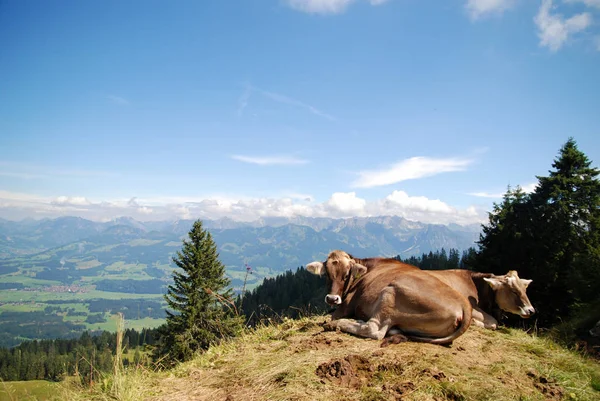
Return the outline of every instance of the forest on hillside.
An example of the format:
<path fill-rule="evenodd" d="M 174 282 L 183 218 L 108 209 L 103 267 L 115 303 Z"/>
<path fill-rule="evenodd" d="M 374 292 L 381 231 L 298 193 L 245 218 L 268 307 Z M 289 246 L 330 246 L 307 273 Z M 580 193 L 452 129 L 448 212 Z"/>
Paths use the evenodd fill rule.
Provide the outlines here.
<path fill-rule="evenodd" d="M 0 348 L 0 378 L 5 381 L 28 380 L 43 380 L 58 381 L 67 376 L 78 374 L 84 383 L 97 380 L 102 372 L 110 372 L 114 365 L 115 351 L 117 347 L 117 333 L 105 331 L 98 333 L 84 331 L 80 338 L 25 341 L 13 348 Z M 152 346 L 157 338 L 157 329 L 143 329 L 139 331 L 127 328 L 123 333 L 122 343 L 124 351 L 123 365 L 147 365 L 149 361 L 144 350 L 148 346 Z"/>

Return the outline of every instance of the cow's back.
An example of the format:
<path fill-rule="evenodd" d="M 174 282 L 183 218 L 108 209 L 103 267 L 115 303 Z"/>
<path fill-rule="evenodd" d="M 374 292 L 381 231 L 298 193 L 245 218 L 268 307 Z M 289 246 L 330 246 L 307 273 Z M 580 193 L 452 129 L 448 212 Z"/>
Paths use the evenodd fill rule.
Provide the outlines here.
<path fill-rule="evenodd" d="M 464 269 L 449 269 L 447 270 L 427 270 L 428 273 L 434 276 L 449 286 L 453 288 L 469 300 L 474 307 L 479 301 L 478 290 L 472 278 L 472 272 Z"/>
<path fill-rule="evenodd" d="M 464 295 L 442 280 L 424 271 L 409 265 L 404 266 L 394 263 L 389 264 L 381 264 L 375 269 L 368 272 L 356 283 L 349 306 L 359 319 L 369 315 L 371 305 L 375 305 L 383 290 L 388 287 L 394 287 L 398 295 L 402 297 L 407 307 L 411 304 L 418 309 L 422 307 L 430 308 L 440 300 L 447 300 L 451 302 Z"/>

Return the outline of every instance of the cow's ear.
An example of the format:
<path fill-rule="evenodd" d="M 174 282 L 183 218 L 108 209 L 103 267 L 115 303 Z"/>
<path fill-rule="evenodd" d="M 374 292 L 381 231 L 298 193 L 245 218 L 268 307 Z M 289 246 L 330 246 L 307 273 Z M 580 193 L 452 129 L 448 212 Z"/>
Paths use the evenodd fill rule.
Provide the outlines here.
<path fill-rule="evenodd" d="M 520 281 L 523 285 L 524 286 L 527 288 L 528 286 L 532 281 L 531 279 L 520 279 Z"/>
<path fill-rule="evenodd" d="M 503 282 L 502 280 L 496 277 L 492 277 L 488 278 L 484 277 L 483 279 L 491 286 L 493 290 L 497 290 L 498 289 L 502 286 Z"/>
<path fill-rule="evenodd" d="M 357 279 L 367 273 L 367 268 L 364 266 L 358 263 L 353 263 L 352 267 L 351 268 L 351 273 L 354 279 Z"/>
<path fill-rule="evenodd" d="M 310 263 L 306 265 L 306 270 L 316 275 L 322 275 L 324 272 L 324 266 L 322 262 L 316 261 Z"/>

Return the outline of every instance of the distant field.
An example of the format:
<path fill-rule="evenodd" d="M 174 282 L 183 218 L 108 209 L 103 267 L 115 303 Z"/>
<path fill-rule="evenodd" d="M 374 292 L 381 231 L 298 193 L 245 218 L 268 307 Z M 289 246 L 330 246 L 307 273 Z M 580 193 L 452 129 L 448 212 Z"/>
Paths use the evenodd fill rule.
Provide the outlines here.
<path fill-rule="evenodd" d="M 90 261 L 85 261 L 77 262 L 76 264 L 76 268 L 81 270 L 93 268 L 99 266 L 103 264 L 97 260 L 88 260 Z"/>
<path fill-rule="evenodd" d="M 36 304 L 8 304 L 0 305 L 0 312 L 24 312 L 41 311 L 48 305 L 35 303 Z"/>
<path fill-rule="evenodd" d="M 43 280 L 32 277 L 22 274 L 13 274 L 9 275 L 4 275 L 0 276 L 0 283 L 21 283 L 27 287 L 36 287 L 43 286 L 60 285 L 60 281 L 48 280 Z"/>
<path fill-rule="evenodd" d="M 61 388 L 59 383 L 57 383 L 41 380 L 35 380 L 31 381 L 22 381 L 0 382 L 0 400 L 7 400 L 32 401 L 36 400 L 40 401 L 47 400 L 53 400 L 58 399 L 57 391 Z"/>
<path fill-rule="evenodd" d="M 0 290 L 0 299 L 3 302 L 46 302 L 52 300 L 71 301 L 75 303 L 87 300 L 96 299 L 110 299 L 114 300 L 125 299 L 139 299 L 162 298 L 162 294 L 142 294 L 122 293 L 91 290 L 84 293 L 72 293 L 64 292 L 60 293 L 54 292 L 26 291 Z"/>

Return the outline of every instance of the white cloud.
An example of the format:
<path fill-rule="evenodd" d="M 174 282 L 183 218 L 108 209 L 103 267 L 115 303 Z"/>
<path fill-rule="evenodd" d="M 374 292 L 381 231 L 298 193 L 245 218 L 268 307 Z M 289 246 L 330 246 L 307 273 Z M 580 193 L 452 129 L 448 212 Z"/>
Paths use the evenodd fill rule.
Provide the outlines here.
<path fill-rule="evenodd" d="M 53 205 L 64 206 L 86 206 L 92 204 L 89 200 L 84 197 L 75 197 L 59 196 L 51 202 Z"/>
<path fill-rule="evenodd" d="M 494 192 L 490 193 L 488 192 L 483 191 L 479 192 L 471 192 L 466 194 L 468 195 L 486 198 L 503 198 L 506 192 Z M 531 183 L 520 186 L 523 192 L 528 193 L 530 193 L 534 191 L 538 184 L 537 182 L 532 182 L 534 183 Z M 512 189 L 516 189 L 516 186 L 515 188 Z"/>
<path fill-rule="evenodd" d="M 367 188 L 392 184 L 407 180 L 422 178 L 448 172 L 464 171 L 468 165 L 472 163 L 472 160 L 463 158 L 449 158 L 439 159 L 424 157 L 413 157 L 397 163 L 385 169 L 358 172 L 359 178 L 351 185 L 354 187 L 363 188 Z"/>
<path fill-rule="evenodd" d="M 524 192 L 529 193 L 533 192 L 536 188 L 538 186 L 538 182 L 533 182 L 535 183 L 524 184 L 526 185 L 521 186 L 521 188 Z"/>
<path fill-rule="evenodd" d="M 516 0 L 468 0 L 465 6 L 472 20 L 476 20 L 484 16 L 494 14 L 501 14 L 515 5 Z"/>
<path fill-rule="evenodd" d="M 114 95 L 108 95 L 107 97 L 109 100 L 115 104 L 119 105 L 124 106 L 130 105 L 130 101 L 122 97 Z"/>
<path fill-rule="evenodd" d="M 308 160 L 298 158 L 290 156 L 268 156 L 260 157 L 252 156 L 236 155 L 232 155 L 231 158 L 240 161 L 247 163 L 262 165 L 293 165 L 304 164 L 308 163 Z"/>
<path fill-rule="evenodd" d="M 591 14 L 586 12 L 578 14 L 566 19 L 560 14 L 551 14 L 551 10 L 553 6 L 552 0 L 543 0 L 537 15 L 535 16 L 534 21 L 538 29 L 538 35 L 540 39 L 540 46 L 546 47 L 555 52 L 559 50 L 569 38 L 569 36 L 582 31 L 591 25 L 592 21 Z"/>
<path fill-rule="evenodd" d="M 354 0 L 287 0 L 288 5 L 292 8 L 301 12 L 319 14 L 336 14 L 343 13 Z M 380 5 L 385 3 L 389 0 L 368 0 L 369 3 L 374 6 Z"/>
<path fill-rule="evenodd" d="M 333 193 L 329 200 L 325 202 L 326 209 L 335 213 L 341 213 L 351 215 L 359 214 L 363 212 L 367 203 L 366 200 L 357 197 L 355 192 L 345 193 L 338 193 Z"/>
<path fill-rule="evenodd" d="M 600 0 L 564 0 L 565 3 L 582 3 L 588 7 L 591 7 L 600 8 Z"/>
<path fill-rule="evenodd" d="M 0 191 L 0 217 L 14 219 L 36 216 L 49 217 L 72 215 L 98 221 L 105 221 L 122 216 L 128 216 L 144 221 L 151 220 L 155 221 L 181 218 L 188 219 L 194 218 L 215 219 L 226 217 L 239 221 L 251 221 L 265 217 L 293 217 L 298 216 L 343 218 L 394 215 L 427 223 L 447 224 L 452 222 L 462 224 L 484 222 L 486 217 L 485 211 L 470 207 L 463 209 L 453 207 L 438 199 L 430 199 L 420 196 L 410 196 L 404 191 L 395 191 L 381 199 L 367 200 L 360 197 L 354 192 L 343 193 L 339 192 L 333 193 L 330 198 L 322 202 L 315 202 L 310 195 L 300 194 L 299 199 L 291 196 L 278 198 L 236 198 L 214 197 L 199 198 L 191 202 L 165 203 L 165 199 L 120 199 L 95 202 L 84 197 L 73 197 L 61 196 L 53 199 L 32 195 Z"/>

